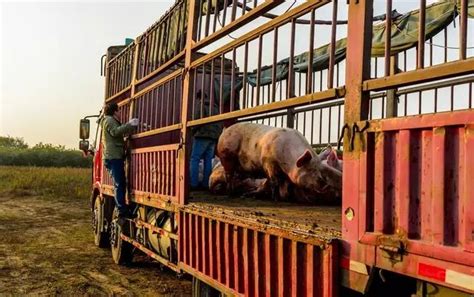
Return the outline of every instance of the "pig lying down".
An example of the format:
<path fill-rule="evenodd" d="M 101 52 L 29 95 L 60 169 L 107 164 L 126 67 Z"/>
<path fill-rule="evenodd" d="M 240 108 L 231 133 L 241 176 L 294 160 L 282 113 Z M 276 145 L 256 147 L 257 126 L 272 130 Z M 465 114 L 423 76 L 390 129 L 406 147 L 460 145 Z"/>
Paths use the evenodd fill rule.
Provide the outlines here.
<path fill-rule="evenodd" d="M 255 194 L 263 192 L 271 193 L 272 199 L 289 199 L 292 195 L 297 199 L 301 199 L 313 201 L 321 197 L 329 195 L 339 196 L 342 186 L 342 172 L 322 161 L 301 133 L 295 130 L 286 128 L 278 128 L 264 125 L 249 123 L 238 123 L 226 129 L 219 138 L 217 152 L 222 164 L 228 189 L 231 193 L 238 182 L 247 178 L 266 179 L 253 191 Z"/>
<path fill-rule="evenodd" d="M 209 179 L 209 189 L 212 194 L 221 195 L 226 194 L 228 189 L 224 168 L 220 162 L 213 168 L 213 170 Z M 249 177 L 246 178 L 234 179 L 233 191 L 235 195 L 245 195 L 249 193 L 254 193 L 266 180 L 265 178 L 257 179 Z"/>

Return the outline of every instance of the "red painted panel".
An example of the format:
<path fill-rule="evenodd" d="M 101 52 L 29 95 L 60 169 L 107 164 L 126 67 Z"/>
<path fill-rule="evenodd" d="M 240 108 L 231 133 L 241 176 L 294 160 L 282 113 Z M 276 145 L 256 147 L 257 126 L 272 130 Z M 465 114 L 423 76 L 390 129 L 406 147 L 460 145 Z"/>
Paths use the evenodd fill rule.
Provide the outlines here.
<path fill-rule="evenodd" d="M 185 252 L 180 254 L 180 260 L 186 272 L 186 267 L 195 274 L 204 276 L 208 281 L 217 283 L 229 289 L 247 296 L 333 296 L 335 279 L 333 268 L 337 259 L 331 258 L 333 246 L 321 247 L 287 238 L 275 234 L 254 230 L 249 227 L 236 226 L 229 222 L 223 222 L 218 219 L 209 219 L 195 213 L 181 211 L 180 218 L 187 220 L 187 224 L 180 226 L 179 239 Z M 211 269 L 206 269 L 207 265 L 205 258 L 209 259 Z M 202 250 L 209 249 L 209 253 Z"/>
<path fill-rule="evenodd" d="M 463 265 L 473 265 L 473 248 L 474 214 L 472 206 L 474 198 L 474 174 L 474 157 L 470 152 L 474 146 L 473 134 L 474 111 L 462 111 L 442 114 L 392 119 L 387 119 L 377 123 L 367 137 L 367 150 L 360 159 L 359 166 L 366 166 L 367 170 L 349 166 L 347 176 L 366 172 L 367 176 L 358 178 L 366 181 L 367 185 L 373 184 L 373 215 L 374 227 L 372 232 L 370 225 L 370 221 L 359 223 L 359 232 L 365 233 L 359 240 L 366 245 L 372 245 L 377 249 L 376 265 L 403 273 L 416 274 L 409 266 L 413 264 L 408 256 L 391 268 L 388 262 L 382 261 L 383 251 L 377 247 L 379 240 L 391 236 L 393 244 L 401 241 L 406 252 L 413 257 L 424 257 L 444 261 L 442 267 L 448 268 L 456 264 Z M 351 254 L 351 259 L 369 264 L 370 260 L 363 256 L 362 246 L 352 240 L 352 235 L 343 233 L 348 246 L 343 249 Z M 369 196 L 362 191 L 358 195 L 366 214 L 372 213 Z M 368 215 L 361 215 L 355 220 L 367 220 Z M 428 118 L 434 124 L 429 126 Z M 367 193 L 371 190 L 368 186 Z M 373 163 L 369 162 L 373 157 Z"/>

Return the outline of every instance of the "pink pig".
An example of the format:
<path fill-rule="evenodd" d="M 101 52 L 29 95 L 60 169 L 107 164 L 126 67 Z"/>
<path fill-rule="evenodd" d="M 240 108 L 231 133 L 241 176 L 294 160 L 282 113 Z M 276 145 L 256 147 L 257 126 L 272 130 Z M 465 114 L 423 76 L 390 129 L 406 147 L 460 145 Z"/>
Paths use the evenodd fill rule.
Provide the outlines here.
<path fill-rule="evenodd" d="M 227 181 L 231 181 L 229 185 L 231 191 L 237 175 L 251 176 L 257 178 L 267 178 L 257 191 L 271 191 L 273 198 L 277 199 L 277 190 L 280 197 L 286 199 L 294 192 L 303 192 L 310 196 L 316 196 L 332 189 L 337 192 L 341 192 L 342 184 L 342 173 L 335 169 L 323 163 L 302 134 L 296 130 L 285 128 L 279 128 L 251 123 L 237 123 L 224 130 L 218 141 L 217 152 L 225 171 Z"/>
<path fill-rule="evenodd" d="M 221 163 L 218 163 L 213 169 L 209 179 L 209 189 L 212 194 L 218 194 L 222 195 L 226 193 L 228 187 L 227 186 L 226 178 L 224 168 Z M 248 178 L 243 177 L 234 180 L 234 190 L 235 194 L 249 194 L 254 193 L 257 189 L 261 187 L 266 180 L 265 178 L 262 179 Z"/>
<path fill-rule="evenodd" d="M 335 150 L 330 146 L 329 146 L 319 153 L 319 156 L 323 164 L 325 164 L 338 170 L 342 172 L 343 170 L 343 161 L 338 158 L 336 150 Z"/>

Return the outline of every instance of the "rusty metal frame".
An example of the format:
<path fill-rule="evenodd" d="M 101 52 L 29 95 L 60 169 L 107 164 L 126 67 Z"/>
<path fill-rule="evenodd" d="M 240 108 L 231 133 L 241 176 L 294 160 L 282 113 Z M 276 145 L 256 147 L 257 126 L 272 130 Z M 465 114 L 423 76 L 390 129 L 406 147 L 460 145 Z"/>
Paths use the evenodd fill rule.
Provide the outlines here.
<path fill-rule="evenodd" d="M 267 0 L 262 4 L 258 5 L 258 6 L 242 16 L 236 19 L 217 31 L 200 40 L 193 45 L 193 50 L 195 51 L 200 49 L 206 46 L 228 34 L 236 30 L 249 23 L 280 4 L 284 2 L 284 0 Z"/>
<path fill-rule="evenodd" d="M 395 88 L 413 84 L 426 82 L 474 73 L 474 58 L 470 58 L 468 59 L 455 61 L 434 66 L 427 68 L 415 70 L 397 74 L 391 76 L 367 80 L 363 82 L 363 91 L 375 91 L 390 88 Z"/>
<path fill-rule="evenodd" d="M 230 51 L 235 47 L 239 47 L 252 40 L 260 36 L 270 32 L 276 27 L 282 26 L 290 22 L 292 18 L 296 18 L 309 12 L 313 9 L 317 9 L 331 2 L 331 0 L 321 0 L 317 1 L 308 1 L 268 22 L 236 39 L 236 40 L 226 44 L 218 49 L 199 58 L 192 62 L 190 66 L 191 68 L 195 68 Z"/>
<path fill-rule="evenodd" d="M 121 232 L 120 236 L 122 240 L 126 241 L 131 244 L 135 247 L 139 249 L 147 255 L 162 264 L 166 266 L 172 270 L 179 273 L 181 270 L 177 265 L 171 262 L 165 258 L 160 256 L 147 248 L 143 245 L 122 233 Z"/>
<path fill-rule="evenodd" d="M 345 88 L 338 88 L 336 89 L 332 89 L 303 96 L 275 102 L 250 108 L 212 116 L 196 120 L 189 121 L 188 124 L 189 127 L 220 121 L 242 117 L 261 114 L 261 113 L 270 112 L 293 107 L 300 106 L 305 104 L 329 101 L 330 100 L 344 97 L 345 92 Z"/>

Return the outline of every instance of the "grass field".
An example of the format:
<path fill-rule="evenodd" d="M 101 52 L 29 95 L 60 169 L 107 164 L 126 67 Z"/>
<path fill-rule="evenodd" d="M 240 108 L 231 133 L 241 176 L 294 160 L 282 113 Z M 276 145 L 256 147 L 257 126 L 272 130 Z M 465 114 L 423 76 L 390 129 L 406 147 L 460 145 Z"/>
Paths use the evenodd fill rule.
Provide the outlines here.
<path fill-rule="evenodd" d="M 90 169 L 66 168 L 12 167 L 0 165 L 0 296 L 36 295 L 47 296 L 107 296 L 114 295 L 137 296 L 188 296 L 191 292 L 191 285 L 189 281 L 178 281 L 173 273 L 160 271 L 157 264 L 142 256 L 135 256 L 134 263 L 128 267 L 117 266 L 112 261 L 109 249 L 98 249 L 93 243 L 93 239 L 88 201 L 90 190 Z"/>

